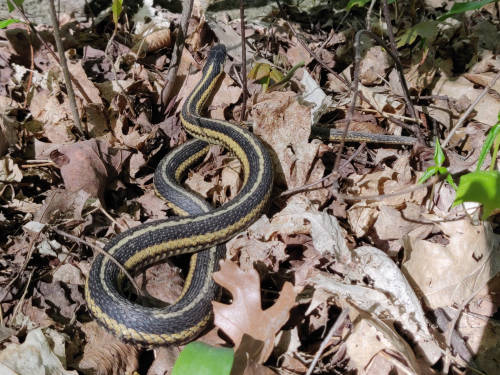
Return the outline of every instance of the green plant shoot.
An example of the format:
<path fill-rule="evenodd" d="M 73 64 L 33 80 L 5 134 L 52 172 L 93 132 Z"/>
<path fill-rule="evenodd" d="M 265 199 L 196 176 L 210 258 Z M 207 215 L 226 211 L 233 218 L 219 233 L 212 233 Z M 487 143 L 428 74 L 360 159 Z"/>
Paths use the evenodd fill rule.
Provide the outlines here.
<path fill-rule="evenodd" d="M 113 0 L 112 4 L 112 8 L 113 20 L 116 26 L 118 23 L 118 21 L 122 11 L 122 8 L 123 0 Z"/>
<path fill-rule="evenodd" d="M 14 19 L 10 18 L 12 19 L 8 19 L 0 21 L 0 29 L 1 29 L 5 28 L 11 24 L 16 23 L 21 23 L 23 22 L 18 19 Z"/>
<path fill-rule="evenodd" d="M 457 191 L 457 187 L 446 167 L 442 167 L 445 160 L 445 156 L 438 139 L 436 138 L 435 150 L 434 155 L 434 159 L 435 165 L 428 168 L 422 176 L 418 181 L 419 184 L 423 183 L 431 177 L 435 175 L 441 174 L 442 175 L 446 175 L 446 181 Z"/>

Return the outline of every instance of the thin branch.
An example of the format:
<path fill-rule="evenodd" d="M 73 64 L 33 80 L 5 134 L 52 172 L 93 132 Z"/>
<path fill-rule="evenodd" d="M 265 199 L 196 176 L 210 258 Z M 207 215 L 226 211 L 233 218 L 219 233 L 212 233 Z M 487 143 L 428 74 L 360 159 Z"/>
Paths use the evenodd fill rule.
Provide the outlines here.
<path fill-rule="evenodd" d="M 410 96 L 407 84 L 404 75 L 402 66 L 399 58 L 395 40 L 392 28 L 392 24 L 388 7 L 387 0 L 382 0 L 383 6 L 383 11 L 386 24 L 387 28 L 387 33 L 389 38 L 392 55 L 394 61 L 397 67 L 397 69 L 404 94 L 404 98 L 411 116 L 417 120 L 417 117 L 415 109 L 410 99 Z M 420 130 L 418 127 L 416 130 L 416 135 L 419 140 L 422 141 L 420 134 Z M 384 45 L 384 49 L 389 52 L 388 48 Z"/>
<path fill-rule="evenodd" d="M 81 134 L 85 134 L 80 121 L 80 116 L 78 112 L 75 96 L 72 84 L 69 70 L 67 64 L 61 37 L 59 29 L 59 22 L 56 13 L 54 2 L 54 0 L 49 0 L 49 11 L 52 23 L 53 24 L 54 36 L 56 43 L 57 49 L 59 53 L 60 63 L 64 77 L 65 82 L 70 106 L 75 126 Z"/>
<path fill-rule="evenodd" d="M 21 297 L 15 307 L 10 320 L 9 326 L 10 326 L 14 323 L 16 315 L 22 307 L 22 305 L 24 302 L 28 289 L 28 288 L 31 283 L 32 277 L 35 271 L 34 268 L 30 273 L 28 279 Z"/>
<path fill-rule="evenodd" d="M 115 39 L 118 31 L 118 24 L 115 23 L 113 31 L 111 36 L 109 39 L 105 48 L 104 55 L 110 65 L 113 72 L 114 77 L 114 81 L 119 89 L 121 94 L 126 101 L 133 118 L 137 118 L 137 115 L 134 109 L 133 103 L 131 101 L 124 88 L 120 82 L 118 78 L 118 74 L 115 66 L 115 62 L 113 60 L 110 55 L 109 50 Z"/>
<path fill-rule="evenodd" d="M 461 117 L 457 123 L 450 131 L 448 135 L 441 145 L 444 147 L 447 145 L 455 133 L 463 124 L 475 107 L 479 102 L 488 92 L 495 84 L 500 77 L 500 71 L 492 80 L 483 90 L 469 107 L 466 111 Z"/>
<path fill-rule="evenodd" d="M 41 37 L 36 29 L 26 15 L 23 9 L 16 4 L 15 1 L 10 2 L 19 13 L 26 23 L 30 28 L 32 32 L 37 38 L 41 42 L 48 52 L 61 67 L 60 61 L 57 55 L 52 49 L 48 43 Z M 85 100 L 89 104 L 93 103 L 89 96 L 88 96 L 83 88 L 75 78 L 70 73 L 70 77 L 72 82 L 77 88 Z"/>
<path fill-rule="evenodd" d="M 335 333 L 337 333 L 346 320 L 350 309 L 346 307 L 341 313 L 338 317 L 334 324 L 331 328 L 328 333 L 323 340 L 310 365 L 305 375 L 311 375 L 323 352 L 328 345 L 331 339 Z"/>
<path fill-rule="evenodd" d="M 371 0 L 369 8 L 367 12 L 366 19 L 366 29 L 371 31 L 372 30 L 371 25 L 371 17 L 374 6 L 376 2 L 376 0 Z"/>
<path fill-rule="evenodd" d="M 333 171 L 338 171 L 341 155 L 345 145 L 345 139 L 348 133 L 350 124 L 351 123 L 355 108 L 358 95 L 359 83 L 359 69 L 361 57 L 360 48 L 360 40 L 361 32 L 358 32 L 355 37 L 354 45 L 355 53 L 354 65 L 353 80 L 351 90 L 352 94 L 349 109 L 346 116 L 346 124 L 344 128 L 344 131 L 340 145 L 339 151 L 336 156 L 333 167 Z"/>
<path fill-rule="evenodd" d="M 51 228 L 54 232 L 62 236 L 89 247 L 95 250 L 102 255 L 107 258 L 117 266 L 125 275 L 127 277 L 139 296 L 142 296 L 142 293 L 133 278 L 121 263 L 119 262 L 112 256 L 101 248 L 75 236 L 63 231 L 56 228 Z"/>
<path fill-rule="evenodd" d="M 317 189 L 327 187 L 331 185 L 331 183 L 324 185 L 322 184 L 333 178 L 339 177 L 337 172 L 333 172 L 315 182 L 305 185 L 294 188 L 289 189 L 281 193 L 279 197 L 284 197 L 290 195 L 300 192 L 308 190 L 318 185 Z M 340 168 L 341 170 L 346 166 L 366 147 L 366 143 L 362 143 L 356 150 L 349 158 L 349 159 L 344 162 Z"/>
<path fill-rule="evenodd" d="M 242 85 L 243 96 L 243 100 L 241 112 L 240 117 L 240 122 L 244 122 L 246 115 L 247 88 L 247 83 L 246 60 L 246 49 L 245 26 L 244 3 L 244 0 L 240 0 L 240 25 L 241 29 L 242 61 L 241 73 L 242 77 L 241 76 L 243 87 Z"/>
<path fill-rule="evenodd" d="M 408 194 L 433 185 L 436 183 L 445 179 L 447 175 L 438 175 L 440 176 L 435 176 L 424 183 L 420 184 L 414 185 L 408 188 L 391 193 L 381 194 L 376 195 L 354 196 L 347 195 L 339 193 L 333 193 L 337 198 L 349 201 L 372 200 L 380 201 L 389 198 L 396 197 L 402 195 Z"/>
<path fill-rule="evenodd" d="M 180 23 L 180 28 L 176 38 L 169 70 L 166 79 L 166 84 L 161 95 L 163 108 L 166 108 L 174 87 L 175 81 L 180 63 L 184 46 L 185 37 L 186 37 L 194 0 L 184 0 Z"/>

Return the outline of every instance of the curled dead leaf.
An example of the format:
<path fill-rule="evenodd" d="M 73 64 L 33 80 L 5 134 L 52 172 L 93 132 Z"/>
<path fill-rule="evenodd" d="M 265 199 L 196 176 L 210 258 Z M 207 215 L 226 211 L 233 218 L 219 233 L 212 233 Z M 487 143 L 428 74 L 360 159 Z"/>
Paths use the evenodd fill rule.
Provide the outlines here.
<path fill-rule="evenodd" d="M 92 370 L 98 374 L 114 375 L 131 374 L 134 370 L 138 369 L 138 351 L 134 346 L 125 344 L 106 331 L 94 321 L 81 326 L 83 331 L 87 337 L 87 345 L 85 346 L 83 356 L 79 364 L 79 369 L 86 372 Z"/>

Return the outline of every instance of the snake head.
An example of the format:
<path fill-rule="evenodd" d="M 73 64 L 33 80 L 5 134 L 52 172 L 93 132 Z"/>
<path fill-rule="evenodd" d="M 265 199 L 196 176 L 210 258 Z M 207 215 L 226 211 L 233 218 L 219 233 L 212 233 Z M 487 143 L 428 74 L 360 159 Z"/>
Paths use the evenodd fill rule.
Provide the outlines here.
<path fill-rule="evenodd" d="M 222 72 L 225 60 L 226 54 L 226 47 L 222 44 L 217 44 L 209 51 L 206 63 L 203 69 L 203 74 L 211 65 L 216 75 Z"/>

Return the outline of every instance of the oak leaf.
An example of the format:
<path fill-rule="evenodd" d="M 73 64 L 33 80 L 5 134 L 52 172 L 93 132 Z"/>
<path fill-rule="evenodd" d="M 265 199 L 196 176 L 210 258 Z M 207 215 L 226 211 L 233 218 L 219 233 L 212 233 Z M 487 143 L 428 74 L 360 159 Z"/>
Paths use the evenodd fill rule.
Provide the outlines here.
<path fill-rule="evenodd" d="M 279 296 L 274 305 L 266 310 L 262 310 L 259 276 L 256 270 L 243 271 L 233 262 L 228 260 L 221 262 L 221 270 L 213 275 L 215 281 L 229 291 L 233 297 L 232 305 L 227 305 L 217 302 L 213 302 L 214 310 L 214 323 L 220 328 L 233 340 L 237 349 L 240 345 L 245 334 L 262 342 L 263 346 L 255 362 L 262 363 L 268 358 L 273 349 L 275 336 L 289 318 L 290 309 L 294 306 L 296 295 L 292 284 L 288 282 L 284 284 Z"/>

